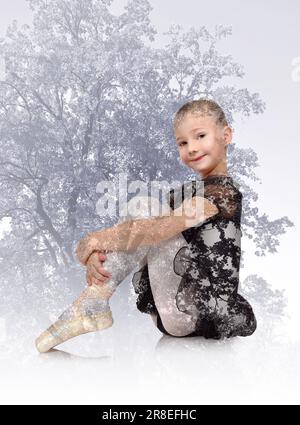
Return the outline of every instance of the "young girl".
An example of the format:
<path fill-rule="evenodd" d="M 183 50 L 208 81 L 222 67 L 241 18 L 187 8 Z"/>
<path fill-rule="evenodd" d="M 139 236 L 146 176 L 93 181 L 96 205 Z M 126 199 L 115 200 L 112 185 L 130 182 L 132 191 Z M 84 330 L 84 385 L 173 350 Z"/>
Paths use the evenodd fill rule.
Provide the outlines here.
<path fill-rule="evenodd" d="M 212 100 L 200 99 L 186 104 L 176 113 L 173 126 L 181 161 L 199 175 L 199 179 L 183 184 L 180 188 L 171 190 L 168 204 L 161 205 L 158 200 L 151 198 L 151 202 L 159 204 L 163 211 L 161 217 L 151 218 L 148 213 L 148 198 L 140 198 L 142 206 L 138 217 L 133 217 L 128 214 L 113 227 L 89 234 L 79 242 L 76 253 L 79 261 L 87 267 L 87 281 L 89 286 L 73 304 L 36 341 L 37 350 L 44 352 L 76 335 L 106 328 L 112 325 L 113 321 L 108 301 L 117 287 L 138 264 L 140 269 L 133 276 L 134 289 L 138 295 L 137 306 L 139 310 L 149 314 L 161 332 L 175 337 L 198 336 L 217 339 L 236 336 L 249 336 L 256 330 L 256 319 L 250 304 L 238 293 L 240 256 L 242 195 L 227 169 L 227 147 L 232 139 L 232 131 L 220 106 Z M 137 202 L 137 197 L 128 203 Z"/>

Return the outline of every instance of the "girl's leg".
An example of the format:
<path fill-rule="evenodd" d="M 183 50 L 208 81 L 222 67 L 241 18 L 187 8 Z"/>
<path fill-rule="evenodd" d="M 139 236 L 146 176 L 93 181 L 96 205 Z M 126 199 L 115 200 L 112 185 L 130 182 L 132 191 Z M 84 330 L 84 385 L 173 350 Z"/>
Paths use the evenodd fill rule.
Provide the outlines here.
<path fill-rule="evenodd" d="M 153 299 L 157 312 L 151 314 L 151 318 L 160 331 L 169 335 L 178 337 L 191 336 L 195 329 L 197 318 L 195 314 L 188 314 L 179 310 L 176 300 L 176 295 L 183 277 L 174 271 L 174 260 L 177 254 L 183 247 L 187 248 L 188 244 L 181 232 L 179 234 L 155 246 L 150 246 L 147 256 L 147 271 L 144 267 L 136 273 L 133 279 L 135 290 L 141 297 L 141 305 L 146 302 L 150 286 Z M 160 205 L 160 209 L 166 216 L 170 213 L 168 204 Z M 185 269 L 185 263 L 183 260 L 181 268 Z"/>
<path fill-rule="evenodd" d="M 114 323 L 109 305 L 109 299 L 117 287 L 136 266 L 142 267 L 148 262 L 150 282 L 153 295 L 160 317 L 154 314 L 150 316 L 155 324 L 161 330 L 160 322 L 163 322 L 163 328 L 173 336 L 186 336 L 195 330 L 195 318 L 178 310 L 175 298 L 181 278 L 174 270 L 174 258 L 179 249 L 188 244 L 181 233 L 174 237 L 156 246 L 141 247 L 136 250 L 121 252 L 123 251 L 107 253 L 107 259 L 104 267 L 112 274 L 112 278 L 103 286 L 93 285 L 85 289 L 74 303 L 59 317 L 57 321 L 36 340 L 37 349 L 41 352 L 45 352 L 59 344 L 71 338 L 84 333 L 101 330 L 109 327 Z M 128 212 L 120 218 L 119 223 L 128 219 L 151 217 L 150 203 L 156 208 L 157 214 L 163 213 L 167 215 L 169 206 L 161 203 L 156 199 L 148 197 L 134 197 L 128 204 Z M 130 206 L 132 201 L 136 206 L 137 199 L 141 200 L 139 213 L 130 214 Z"/>
<path fill-rule="evenodd" d="M 159 314 L 156 324 L 158 328 L 162 332 L 173 336 L 180 337 L 187 336 L 193 333 L 195 329 L 197 319 L 197 315 L 188 314 L 179 310 L 176 301 L 176 296 L 182 277 L 174 272 L 174 259 L 179 250 L 184 246 L 187 247 L 188 243 L 181 233 L 172 238 L 162 242 L 157 246 L 151 246 L 147 254 L 147 258 L 149 279 L 154 301 Z"/>
<path fill-rule="evenodd" d="M 112 295 L 117 287 L 136 266 L 142 267 L 147 260 L 147 253 L 150 247 L 146 246 L 134 250 L 113 252 L 107 253 L 107 259 L 105 262 L 105 267 L 112 275 L 111 279 L 104 285 L 92 285 L 86 288 L 67 310 L 59 316 L 58 320 L 39 336 L 36 341 L 36 346 L 39 352 L 46 352 L 69 339 L 84 333 L 101 330 L 110 327 L 113 323 L 113 319 L 109 304 L 109 299 Z M 135 197 L 135 201 L 139 198 L 141 205 L 139 212 L 134 215 L 129 214 L 131 200 L 128 204 L 128 209 L 122 212 L 119 222 L 122 222 L 132 218 L 145 217 L 149 217 L 148 204 L 148 197 Z"/>

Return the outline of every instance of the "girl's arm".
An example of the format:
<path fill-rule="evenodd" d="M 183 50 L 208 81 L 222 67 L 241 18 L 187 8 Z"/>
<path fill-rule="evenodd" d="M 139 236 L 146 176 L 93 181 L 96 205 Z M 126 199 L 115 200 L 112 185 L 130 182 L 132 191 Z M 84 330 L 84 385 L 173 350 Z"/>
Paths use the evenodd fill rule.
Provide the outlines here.
<path fill-rule="evenodd" d="M 85 237 L 79 241 L 76 250 L 77 259 L 85 266 L 91 253 L 95 251 L 125 251 L 136 250 L 139 246 L 156 245 L 162 241 L 167 240 L 187 229 L 196 225 L 204 221 L 218 213 L 217 207 L 206 199 L 195 195 L 192 199 L 186 199 L 179 208 L 169 211 L 170 216 L 161 216 L 150 218 L 146 218 L 132 219 L 102 230 L 90 233 Z"/>

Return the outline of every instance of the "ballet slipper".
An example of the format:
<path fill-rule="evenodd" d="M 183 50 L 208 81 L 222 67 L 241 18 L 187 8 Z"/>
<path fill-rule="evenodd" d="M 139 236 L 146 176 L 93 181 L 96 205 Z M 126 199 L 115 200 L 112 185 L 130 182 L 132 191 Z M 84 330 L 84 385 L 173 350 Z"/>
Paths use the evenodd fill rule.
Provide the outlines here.
<path fill-rule="evenodd" d="M 118 286 L 125 278 L 137 265 L 140 267 L 145 264 L 149 246 L 142 246 L 135 250 L 129 251 L 109 252 L 107 260 L 105 262 L 105 268 L 111 271 L 112 277 L 105 285 L 92 285 L 83 291 L 77 300 L 60 316 L 56 322 L 52 325 L 37 338 L 35 342 L 37 350 L 41 353 L 45 353 L 56 346 L 74 337 L 85 333 L 99 331 L 110 327 L 113 323 L 113 319 L 109 304 L 109 299 L 112 295 Z M 146 212 L 148 207 L 148 197 L 140 197 L 142 208 L 140 215 L 147 216 Z M 133 218 L 124 211 L 119 222 Z"/>
<path fill-rule="evenodd" d="M 38 337 L 35 342 L 36 348 L 40 353 L 44 353 L 50 350 L 56 346 L 72 338 L 85 333 L 99 331 L 110 327 L 113 323 L 113 319 L 109 304 L 109 300 L 116 288 L 108 283 L 102 286 L 96 285 L 92 285 L 84 290 L 81 294 L 65 312 L 59 316 L 58 320 L 53 324 Z"/>
<path fill-rule="evenodd" d="M 84 333 L 98 331 L 108 328 L 113 325 L 113 319 L 109 304 L 109 299 L 112 295 L 118 286 L 124 279 L 136 266 L 141 261 L 145 261 L 149 247 L 139 247 L 136 251 L 130 252 L 110 252 L 105 263 L 106 269 L 111 271 L 112 277 L 108 282 L 103 285 L 92 285 L 85 289 L 81 294 L 65 312 L 60 316 L 56 322 L 52 325 L 37 338 L 35 342 L 37 350 L 42 353 L 46 352 L 69 339 Z"/>

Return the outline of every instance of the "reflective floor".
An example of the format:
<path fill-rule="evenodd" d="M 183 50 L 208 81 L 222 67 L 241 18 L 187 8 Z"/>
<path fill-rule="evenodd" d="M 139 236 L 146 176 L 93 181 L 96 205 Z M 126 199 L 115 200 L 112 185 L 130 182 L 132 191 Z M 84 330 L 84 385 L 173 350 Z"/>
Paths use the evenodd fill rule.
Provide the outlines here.
<path fill-rule="evenodd" d="M 35 350 L 34 339 L 48 323 L 37 323 L 31 328 L 25 325 L 0 340 L 0 371 L 1 375 L 0 394 L 2 404 L 185 404 L 298 404 L 300 397 L 300 369 L 299 365 L 300 343 L 284 336 L 284 328 L 280 339 L 264 335 L 258 330 L 251 338 L 236 338 L 224 341 L 205 340 L 200 337 L 190 338 L 173 338 L 162 334 L 155 327 L 150 317 L 135 310 L 118 309 L 118 299 L 111 304 L 115 322 L 112 327 L 97 333 L 82 335 L 61 345 L 55 350 L 46 354 L 40 354 Z"/>

